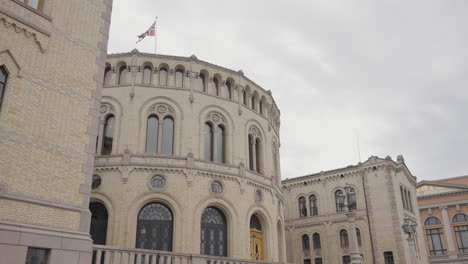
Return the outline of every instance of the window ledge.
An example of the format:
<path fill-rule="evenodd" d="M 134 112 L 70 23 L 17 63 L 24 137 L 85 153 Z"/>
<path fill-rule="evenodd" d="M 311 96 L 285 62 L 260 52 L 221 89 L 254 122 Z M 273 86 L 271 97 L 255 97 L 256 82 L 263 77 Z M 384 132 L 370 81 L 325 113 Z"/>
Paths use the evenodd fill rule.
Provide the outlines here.
<path fill-rule="evenodd" d="M 52 21 L 52 18 L 44 13 L 40 10 L 33 8 L 26 4 L 18 0 L 10 0 L 13 2 L 23 7 L 40 16 L 50 21 Z"/>

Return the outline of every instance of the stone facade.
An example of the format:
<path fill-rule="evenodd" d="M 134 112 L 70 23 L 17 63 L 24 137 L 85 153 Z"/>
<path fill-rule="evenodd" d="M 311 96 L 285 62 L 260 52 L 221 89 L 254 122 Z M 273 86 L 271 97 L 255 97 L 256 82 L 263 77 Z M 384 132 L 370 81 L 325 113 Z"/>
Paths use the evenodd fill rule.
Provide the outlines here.
<path fill-rule="evenodd" d="M 425 241 L 425 246 L 429 256 L 430 263 L 468 263 L 468 176 L 457 177 L 432 181 L 423 181 L 418 183 L 417 188 L 417 198 L 419 206 L 421 221 L 423 225 Z M 437 233 L 431 240 L 429 233 Z M 438 242 L 433 243 L 432 240 L 440 241 L 441 239 L 440 247 Z"/>
<path fill-rule="evenodd" d="M 0 66 L 8 75 L 0 110 L 0 263 L 24 263 L 27 257 L 35 258 L 34 254 L 47 254 L 49 263 L 90 263 L 92 242 L 88 234 L 90 214 L 88 209 L 91 179 L 94 161 L 94 148 L 97 129 L 98 111 L 109 29 L 112 0 L 87 0 L 79 1 L 39 0 L 39 6 L 34 6 L 34 2 L 14 0 L 0 0 Z"/>
<path fill-rule="evenodd" d="M 147 54 L 135 50 L 130 53 L 109 55 L 107 59 L 107 67 L 101 107 L 101 122 L 94 173 L 100 180 L 100 185 L 94 189 L 91 195 L 91 202 L 105 205 L 109 217 L 105 245 L 134 249 L 139 232 L 137 219 L 142 208 L 151 203 L 160 203 L 169 209 L 173 217 L 172 230 L 172 251 L 182 253 L 201 254 L 201 218 L 205 208 L 214 207 L 222 211 L 227 220 L 227 257 L 246 259 L 251 259 L 249 225 L 252 215 L 257 216 L 261 223 L 264 239 L 264 261 L 285 261 L 284 219 L 283 214 L 284 199 L 280 188 L 279 149 L 279 111 L 270 92 L 265 90 L 243 75 L 242 71 L 234 71 L 191 57 L 181 57 Z M 223 152 L 223 160 L 211 161 L 205 157 L 207 152 L 205 126 L 207 122 L 216 127 L 220 124 L 224 129 L 224 139 L 223 150 L 213 148 L 215 157 Z M 152 116 L 158 117 L 158 145 L 152 152 L 147 145 L 149 134 L 148 119 Z M 110 116 L 115 118 L 111 152 L 105 144 L 107 121 Z M 162 176 L 166 185 L 155 187 L 150 184 L 153 176 Z M 174 136 L 170 144 L 173 148 L 171 153 L 167 153 L 166 136 L 170 133 Z M 249 135 L 253 138 L 258 146 L 249 156 Z M 221 183 L 222 193 L 215 193 L 210 187 L 213 182 Z M 173 119 L 173 132 L 166 132 L 166 117 Z M 216 141 L 219 135 L 215 132 Z"/>
<path fill-rule="evenodd" d="M 396 163 L 388 157 L 384 159 L 371 157 L 366 162 L 340 169 L 304 176 L 283 181 L 283 190 L 285 198 L 285 222 L 288 258 L 288 262 L 295 263 L 344 263 L 343 256 L 349 256 L 351 263 L 368 263 L 385 264 L 384 254 L 393 255 L 394 263 L 427 263 L 427 259 L 422 232 L 415 194 L 416 178 L 412 176 L 401 156 Z M 353 187 L 356 199 L 356 208 L 350 212 L 346 207 L 346 198 L 344 211 L 338 212 L 335 196 L 340 189 L 345 194 L 344 186 Z M 402 230 L 403 220 L 406 216 L 418 224 L 415 239 L 407 241 L 407 237 Z M 301 214 L 299 202 L 302 196 L 306 201 L 306 212 Z M 315 194 L 317 209 L 311 209 L 309 197 Z M 342 243 L 340 233 L 345 229 L 348 236 L 348 243 Z M 320 248 L 315 248 L 313 237 L 317 233 L 320 237 Z M 307 235 L 309 247 L 304 248 L 302 241 L 303 235 Z M 404 188 L 409 191 L 410 195 L 402 196 Z"/>

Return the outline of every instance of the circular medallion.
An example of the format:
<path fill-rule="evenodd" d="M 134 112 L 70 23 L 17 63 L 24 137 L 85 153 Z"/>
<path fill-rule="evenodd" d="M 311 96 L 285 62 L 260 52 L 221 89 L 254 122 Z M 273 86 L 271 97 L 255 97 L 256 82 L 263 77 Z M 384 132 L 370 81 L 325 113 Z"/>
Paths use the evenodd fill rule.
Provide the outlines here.
<path fill-rule="evenodd" d="M 223 188 L 221 183 L 217 181 L 213 181 L 211 184 L 211 190 L 213 194 L 218 195 L 222 193 L 223 192 Z"/>
<path fill-rule="evenodd" d="M 164 177 L 157 175 L 151 178 L 150 184 L 152 188 L 157 189 L 162 189 L 164 188 L 166 183 Z"/>

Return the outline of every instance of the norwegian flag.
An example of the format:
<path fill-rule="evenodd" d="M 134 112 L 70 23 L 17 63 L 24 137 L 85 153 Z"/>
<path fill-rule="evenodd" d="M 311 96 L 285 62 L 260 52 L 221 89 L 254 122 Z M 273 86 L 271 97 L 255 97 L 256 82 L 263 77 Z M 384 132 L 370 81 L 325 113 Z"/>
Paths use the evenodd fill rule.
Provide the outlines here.
<path fill-rule="evenodd" d="M 155 36 L 156 28 L 155 29 L 156 25 L 156 20 L 149 29 L 145 32 L 139 35 L 138 36 L 139 39 L 138 40 L 136 43 L 140 42 L 142 40 L 147 36 Z"/>

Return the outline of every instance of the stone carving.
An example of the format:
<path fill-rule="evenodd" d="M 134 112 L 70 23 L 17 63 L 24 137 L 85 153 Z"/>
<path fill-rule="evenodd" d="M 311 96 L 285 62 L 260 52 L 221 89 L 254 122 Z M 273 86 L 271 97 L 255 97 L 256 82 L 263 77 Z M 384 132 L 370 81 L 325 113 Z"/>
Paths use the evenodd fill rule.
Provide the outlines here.
<path fill-rule="evenodd" d="M 10 19 L 2 14 L 0 14 L 0 24 L 2 24 L 7 28 L 13 28 L 16 33 L 22 33 L 24 34 L 26 38 L 33 38 L 35 43 L 38 45 L 41 52 L 46 52 L 48 49 L 48 40 L 50 36 L 41 32 L 27 26 L 14 21 L 9 21 Z"/>
<path fill-rule="evenodd" d="M 172 107 L 168 106 L 167 104 L 161 103 L 157 103 L 150 107 L 148 114 L 153 114 L 153 113 L 158 115 L 163 116 L 170 114 L 174 114 L 175 113 Z"/>
<path fill-rule="evenodd" d="M 214 125 L 221 124 L 225 124 L 227 123 L 225 118 L 219 113 L 215 112 L 211 112 L 207 115 L 206 120 L 207 120 L 211 121 Z"/>
<path fill-rule="evenodd" d="M 109 104 L 105 103 L 101 105 L 100 110 L 100 114 L 103 116 L 107 114 L 108 113 L 113 113 L 115 112 L 113 106 Z"/>

